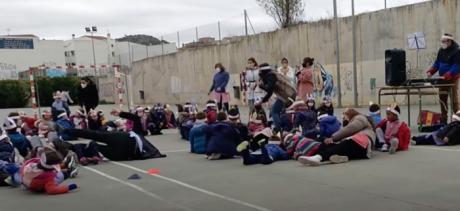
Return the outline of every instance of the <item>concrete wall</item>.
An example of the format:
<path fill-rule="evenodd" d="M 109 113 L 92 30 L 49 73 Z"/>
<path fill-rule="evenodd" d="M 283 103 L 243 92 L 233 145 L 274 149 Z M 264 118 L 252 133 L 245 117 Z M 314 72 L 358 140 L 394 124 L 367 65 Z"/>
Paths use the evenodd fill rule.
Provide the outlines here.
<path fill-rule="evenodd" d="M 230 85 L 239 84 L 235 76 L 245 67 L 247 58 L 254 57 L 260 62 L 268 62 L 272 64 L 279 64 L 282 57 L 288 58 L 292 66 L 299 65 L 303 57 L 309 56 L 321 63 L 336 77 L 336 69 L 335 26 L 333 20 L 326 20 L 308 23 L 277 31 L 255 35 L 230 43 L 201 48 L 180 50 L 174 54 L 150 58 L 134 63 L 132 73 L 134 103 L 143 103 L 139 97 L 138 90 L 146 90 L 146 103 L 161 102 L 175 103 L 189 101 L 203 102 L 208 99 L 207 94 L 212 78 L 215 62 L 222 62 L 229 70 L 234 80 Z M 435 0 L 434 1 L 374 12 L 360 15 L 356 17 L 357 29 L 357 55 L 359 103 L 366 106 L 370 100 L 377 101 L 377 88 L 384 86 L 384 53 L 385 49 L 400 48 L 406 49 L 407 59 L 413 69 L 409 70 L 411 77 L 418 78 L 423 76 L 424 69 L 432 63 L 439 47 L 439 39 L 441 34 L 445 32 L 454 33 L 459 39 L 460 31 L 460 19 L 459 0 Z M 339 18 L 340 36 L 340 44 L 342 101 L 344 105 L 353 105 L 352 58 L 352 17 Z M 420 51 L 420 68 L 415 70 L 416 52 L 407 49 L 407 35 L 418 31 L 424 32 L 427 38 L 427 49 Z M 387 97 L 383 103 L 387 104 L 393 102 L 393 97 Z M 434 97 L 426 97 L 424 102 L 433 102 Z M 405 97 L 400 97 L 399 101 L 405 104 Z M 374 79 L 376 86 L 370 86 Z"/>

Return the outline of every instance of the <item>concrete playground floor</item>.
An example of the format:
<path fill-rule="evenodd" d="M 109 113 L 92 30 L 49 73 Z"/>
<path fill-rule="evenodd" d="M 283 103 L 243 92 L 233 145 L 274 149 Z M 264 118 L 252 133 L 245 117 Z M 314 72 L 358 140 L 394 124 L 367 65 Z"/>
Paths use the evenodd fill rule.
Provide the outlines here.
<path fill-rule="evenodd" d="M 21 188 L 16 189 L 5 187 L 0 188 L 1 201 L 0 210 L 28 211 L 29 210 L 66 211 L 99 210 L 121 211 L 180 210 L 309 210 L 437 210 L 459 210 L 460 206 L 458 195 L 460 188 L 460 167 L 457 160 L 460 156 L 460 147 L 412 146 L 409 151 L 391 155 L 375 151 L 373 159 L 368 160 L 353 161 L 343 164 L 312 167 L 303 166 L 294 160 L 278 162 L 271 165 L 243 166 L 241 158 L 227 160 L 211 161 L 206 160 L 203 155 L 196 155 L 188 152 L 189 148 L 188 142 L 180 140 L 176 130 L 167 130 L 164 135 L 147 137 L 164 153 L 168 154 L 166 158 L 141 161 L 117 162 L 108 161 L 96 166 L 82 167 L 77 178 L 65 182 L 78 183 L 79 189 L 71 193 L 57 196 L 30 193 Z M 138 174 L 141 179 L 133 180 L 127 179 L 134 174 Z M 151 169 L 159 170 L 159 174 L 148 174 Z"/>

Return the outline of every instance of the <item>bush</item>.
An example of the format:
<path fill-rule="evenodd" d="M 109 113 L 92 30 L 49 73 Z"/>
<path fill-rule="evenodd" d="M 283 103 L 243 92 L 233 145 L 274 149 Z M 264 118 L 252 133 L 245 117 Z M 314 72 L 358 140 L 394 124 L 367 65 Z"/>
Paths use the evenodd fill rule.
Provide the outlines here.
<path fill-rule="evenodd" d="M 38 93 L 39 95 L 40 106 L 51 106 L 54 100 L 53 97 L 53 92 L 57 90 L 69 91 L 69 94 L 74 102 L 74 104 L 78 104 L 77 91 L 78 87 L 80 83 L 80 79 L 77 77 L 60 77 L 52 78 L 44 77 L 40 77 L 37 82 L 38 83 L 37 87 L 39 91 Z"/>
<path fill-rule="evenodd" d="M 26 81 L 14 80 L 3 80 L 1 81 L 0 82 L 0 108 L 19 108 L 24 107 L 28 104 L 30 96 L 30 90 L 29 83 Z"/>

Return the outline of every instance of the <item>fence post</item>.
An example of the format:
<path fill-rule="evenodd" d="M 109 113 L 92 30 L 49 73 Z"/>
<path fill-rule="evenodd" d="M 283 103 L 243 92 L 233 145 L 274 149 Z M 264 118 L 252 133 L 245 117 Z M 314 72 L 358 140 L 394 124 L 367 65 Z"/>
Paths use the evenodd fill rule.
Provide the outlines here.
<path fill-rule="evenodd" d="M 115 73 L 116 85 L 117 89 L 116 89 L 118 100 L 118 104 L 120 109 L 122 109 L 123 105 L 123 101 L 122 84 L 121 79 L 120 66 L 118 65 L 114 65 L 113 67 L 115 71 L 113 72 Z"/>
<path fill-rule="evenodd" d="M 36 96 L 35 84 L 34 77 L 34 69 L 30 67 L 29 70 L 29 80 L 31 92 L 31 95 L 32 107 L 34 114 L 34 116 L 37 120 L 38 118 L 38 110 Z"/>

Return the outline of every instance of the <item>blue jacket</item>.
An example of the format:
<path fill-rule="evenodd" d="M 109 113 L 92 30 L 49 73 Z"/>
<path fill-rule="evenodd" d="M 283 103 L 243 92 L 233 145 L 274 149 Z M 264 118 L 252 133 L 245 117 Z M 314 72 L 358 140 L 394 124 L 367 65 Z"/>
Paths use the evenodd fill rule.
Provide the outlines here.
<path fill-rule="evenodd" d="M 62 101 L 54 101 L 52 105 L 51 110 L 54 122 L 55 120 L 56 122 L 58 118 L 56 117 L 63 111 L 65 111 L 69 117 L 70 115 L 70 111 L 69 106 L 67 102 L 60 100 Z"/>
<path fill-rule="evenodd" d="M 14 148 L 12 144 L 7 141 L 1 140 L 0 141 L 0 161 L 4 161 L 9 163 L 14 162 Z"/>
<path fill-rule="evenodd" d="M 19 152 L 21 156 L 25 157 L 32 148 L 32 147 L 29 141 L 25 136 L 18 132 L 14 131 L 8 131 L 8 136 L 13 145 Z"/>
<path fill-rule="evenodd" d="M 374 122 L 375 125 L 378 125 L 382 120 L 381 114 L 370 114 L 369 116 L 371 117 Z"/>
<path fill-rule="evenodd" d="M 312 138 L 316 138 L 316 136 L 318 132 L 316 128 L 317 122 L 317 113 L 311 110 L 306 110 L 308 111 L 299 111 L 295 113 L 295 118 L 294 125 L 296 128 L 300 126 L 302 127 L 302 135 L 305 137 Z"/>
<path fill-rule="evenodd" d="M 229 79 L 230 77 L 228 72 L 224 70 L 222 70 L 214 75 L 213 81 L 212 85 L 210 89 L 210 92 L 214 91 L 218 93 L 225 93 L 226 91 L 226 87 L 229 81 Z"/>
<path fill-rule="evenodd" d="M 446 49 L 440 49 L 437 56 L 436 60 L 432 66 L 432 70 L 429 71 L 433 74 L 437 71 L 439 71 L 439 75 L 442 76 L 446 77 L 449 81 L 452 77 L 456 77 L 460 72 L 460 52 L 458 44 L 454 42 L 454 43 L 450 48 Z"/>
<path fill-rule="evenodd" d="M 75 129 L 75 126 L 73 122 L 68 119 L 62 118 L 61 118 L 56 121 L 56 124 L 65 129 Z M 72 135 L 67 132 L 58 132 L 58 136 L 59 136 L 64 140 L 75 140 L 75 136 L 74 138 Z"/>
<path fill-rule="evenodd" d="M 209 155 L 213 153 L 216 153 L 228 156 L 232 156 L 237 155 L 236 147 L 240 140 L 238 131 L 234 128 L 227 122 L 218 122 L 212 125 L 211 125 L 206 128 L 206 133 L 208 137 L 207 154 Z"/>
<path fill-rule="evenodd" d="M 323 118 L 319 121 L 320 129 L 320 138 L 329 138 L 336 132 L 340 129 L 341 125 L 341 124 L 337 119 L 335 116 L 328 116 Z"/>
<path fill-rule="evenodd" d="M 201 154 L 205 154 L 206 152 L 207 143 L 206 128 L 208 127 L 205 123 L 201 123 L 196 125 L 190 130 L 189 135 L 189 139 L 192 153 Z"/>

